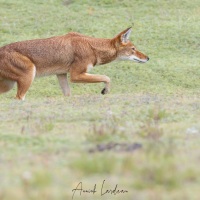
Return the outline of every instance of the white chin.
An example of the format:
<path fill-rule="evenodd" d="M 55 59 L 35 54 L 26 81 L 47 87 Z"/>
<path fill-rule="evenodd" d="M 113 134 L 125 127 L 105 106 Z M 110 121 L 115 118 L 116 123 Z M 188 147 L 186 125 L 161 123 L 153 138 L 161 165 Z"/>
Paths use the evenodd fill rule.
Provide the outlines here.
<path fill-rule="evenodd" d="M 144 60 L 139 58 L 135 56 L 131 56 L 128 58 L 131 58 L 129 59 L 138 63 L 144 63 L 148 61 L 146 60 Z"/>
<path fill-rule="evenodd" d="M 126 60 L 133 61 L 139 63 L 145 63 L 148 61 L 146 60 L 142 60 L 138 58 L 135 56 L 132 56 L 128 57 L 120 57 L 119 60 Z"/>
<path fill-rule="evenodd" d="M 146 63 L 148 61 L 144 60 L 139 60 L 135 59 L 132 61 L 139 63 Z"/>

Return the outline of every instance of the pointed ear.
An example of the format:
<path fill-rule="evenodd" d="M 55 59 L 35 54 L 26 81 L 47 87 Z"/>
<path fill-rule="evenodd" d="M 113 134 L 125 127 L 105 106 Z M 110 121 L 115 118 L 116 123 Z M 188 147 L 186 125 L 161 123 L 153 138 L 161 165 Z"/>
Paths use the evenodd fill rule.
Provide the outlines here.
<path fill-rule="evenodd" d="M 122 32 L 121 37 L 122 44 L 123 43 L 127 43 L 131 34 L 131 30 L 132 31 L 131 27 Z"/>
<path fill-rule="evenodd" d="M 127 43 L 131 34 L 132 28 L 130 28 L 132 27 L 128 28 L 120 33 L 116 36 L 114 38 L 115 44 L 118 45 L 122 44 L 125 43 L 123 44 Z"/>

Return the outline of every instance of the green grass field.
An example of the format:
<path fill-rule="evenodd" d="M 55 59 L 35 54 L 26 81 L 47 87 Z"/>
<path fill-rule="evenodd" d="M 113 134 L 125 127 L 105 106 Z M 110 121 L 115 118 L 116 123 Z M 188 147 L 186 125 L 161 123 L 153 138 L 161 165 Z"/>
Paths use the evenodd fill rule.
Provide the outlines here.
<path fill-rule="evenodd" d="M 96 183 L 97 193 L 91 194 L 76 192 L 74 198 L 80 200 L 119 200 L 123 199 L 132 200 L 198 200 L 200 195 L 200 144 L 200 19 L 200 0 L 154 0 L 150 1 L 134 0 L 39 0 L 0 0 L 0 46 L 16 41 L 60 35 L 73 31 L 96 37 L 111 38 L 129 26 L 133 27 L 131 39 L 138 49 L 150 56 L 150 61 L 145 64 L 140 64 L 128 62 L 115 62 L 102 66 L 95 67 L 91 73 L 108 75 L 112 81 L 111 93 L 103 97 L 100 93 L 104 84 L 71 84 L 72 96 L 67 98 L 63 97 L 55 76 L 36 79 L 27 94 L 25 103 L 14 100 L 16 88 L 6 94 L 0 96 L 0 200 L 65 200 L 72 199 L 72 189 L 76 188 L 79 182 L 83 182 L 83 189 L 93 189 Z M 117 183 L 119 189 L 128 190 L 126 194 L 106 194 L 101 196 L 102 180 L 106 180 L 104 189 L 114 189 Z"/>

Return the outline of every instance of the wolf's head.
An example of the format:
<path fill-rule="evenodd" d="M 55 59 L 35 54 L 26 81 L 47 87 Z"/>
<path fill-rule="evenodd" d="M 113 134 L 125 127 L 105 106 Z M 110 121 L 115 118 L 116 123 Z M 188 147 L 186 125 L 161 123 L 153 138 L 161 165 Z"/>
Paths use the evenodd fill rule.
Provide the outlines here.
<path fill-rule="evenodd" d="M 117 50 L 117 59 L 120 60 L 127 60 L 134 61 L 140 63 L 144 63 L 148 61 L 149 59 L 150 58 L 139 51 L 137 49 L 134 45 L 134 44 L 129 41 L 129 39 L 131 32 L 131 28 L 128 28 L 120 33 L 114 38 L 113 39 L 115 45 Z"/>

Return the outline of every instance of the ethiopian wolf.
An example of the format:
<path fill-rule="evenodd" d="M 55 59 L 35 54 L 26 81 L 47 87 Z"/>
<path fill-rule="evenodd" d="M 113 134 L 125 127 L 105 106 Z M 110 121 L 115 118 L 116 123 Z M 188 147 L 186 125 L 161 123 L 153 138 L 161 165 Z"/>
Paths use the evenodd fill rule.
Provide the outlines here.
<path fill-rule="evenodd" d="M 37 39 L 12 43 L 0 48 L 0 94 L 8 91 L 13 88 L 14 84 L 17 83 L 17 93 L 16 98 L 20 100 L 24 100 L 25 96 L 35 77 L 39 77 L 51 75 L 56 75 L 57 77 L 63 93 L 66 97 L 70 95 L 70 90 L 67 79 L 67 73 L 70 73 L 70 81 L 77 83 L 93 83 L 104 82 L 105 86 L 101 93 L 104 94 L 108 93 L 110 88 L 110 78 L 104 75 L 96 75 L 87 73 L 96 65 L 102 65 L 115 60 L 128 60 L 143 63 L 147 62 L 150 59 L 145 55 L 137 50 L 133 43 L 129 42 L 129 38 L 131 33 L 131 28 L 128 28 L 111 39 L 103 39 L 86 36 L 75 32 L 71 32 L 62 36 L 57 36 L 45 39 Z"/>

